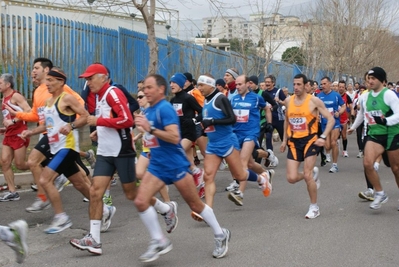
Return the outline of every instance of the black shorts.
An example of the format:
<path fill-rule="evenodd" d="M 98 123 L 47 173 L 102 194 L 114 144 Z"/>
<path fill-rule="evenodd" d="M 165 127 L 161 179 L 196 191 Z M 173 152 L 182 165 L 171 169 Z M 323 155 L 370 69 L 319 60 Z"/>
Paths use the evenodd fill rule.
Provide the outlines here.
<path fill-rule="evenodd" d="M 187 139 L 193 142 L 195 142 L 197 138 L 196 129 L 194 125 L 191 127 L 185 127 L 183 126 L 181 130 L 181 138 L 183 139 Z"/>
<path fill-rule="evenodd" d="M 78 152 L 72 149 L 61 149 L 55 154 L 49 163 L 47 167 L 53 170 L 59 174 L 63 174 L 67 177 L 69 177 L 79 172 L 80 172 L 79 168 L 77 165 L 76 160 L 80 157 Z"/>
<path fill-rule="evenodd" d="M 94 167 L 93 178 L 97 176 L 105 176 L 112 177 L 117 170 L 119 176 L 119 180 L 123 183 L 131 183 L 136 181 L 135 161 L 135 157 L 105 157 L 97 154 L 95 169 Z"/>
<path fill-rule="evenodd" d="M 90 171 L 89 170 L 86 166 L 82 161 L 81 157 L 79 156 L 76 161 L 76 162 L 83 170 L 86 174 L 86 176 L 89 176 L 90 175 Z"/>
<path fill-rule="evenodd" d="M 288 151 L 287 158 L 293 160 L 301 162 L 303 162 L 305 158 L 309 157 L 310 156 L 317 155 L 320 149 L 320 147 L 315 145 L 314 143 L 318 138 L 317 134 L 314 134 L 307 137 L 301 138 L 291 138 L 287 141 Z"/>
<path fill-rule="evenodd" d="M 399 149 L 399 134 L 394 135 L 386 134 L 384 135 L 375 135 L 371 136 L 369 135 L 365 137 L 365 142 L 367 141 L 371 141 L 375 143 L 377 143 L 384 147 L 386 151 L 391 151 Z"/>
<path fill-rule="evenodd" d="M 49 142 L 47 134 L 43 134 L 42 138 L 40 138 L 40 139 L 34 148 L 44 155 L 46 159 L 40 163 L 44 167 L 48 165 L 53 156 L 51 153 L 50 149 Z"/>
<path fill-rule="evenodd" d="M 203 128 L 201 124 L 196 124 L 196 139 L 200 138 L 201 136 L 205 136 L 205 137 L 207 136 L 205 132 L 204 134 Z"/>

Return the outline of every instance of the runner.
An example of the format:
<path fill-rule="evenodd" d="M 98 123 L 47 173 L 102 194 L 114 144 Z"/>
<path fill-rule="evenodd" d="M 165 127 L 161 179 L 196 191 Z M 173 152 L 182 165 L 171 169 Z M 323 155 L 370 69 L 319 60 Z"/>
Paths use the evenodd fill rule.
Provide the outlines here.
<path fill-rule="evenodd" d="M 150 234 L 152 239 L 147 251 L 139 257 L 142 262 L 150 262 L 156 260 L 159 256 L 168 252 L 173 248 L 171 241 L 164 236 L 158 222 L 155 209 L 150 205 L 150 201 L 153 195 L 158 191 L 166 184 L 174 183 L 180 193 L 192 210 L 201 215 L 212 229 L 215 237 L 215 248 L 212 254 L 214 258 L 221 258 L 225 256 L 228 250 L 228 244 L 230 237 L 230 230 L 221 228 L 213 212 L 212 208 L 202 202 L 196 193 L 195 185 L 192 177 L 188 169 L 190 165 L 180 144 L 179 123 L 178 117 L 175 110 L 165 99 L 165 95 L 167 87 L 167 81 L 161 76 L 156 74 L 147 76 L 144 82 L 144 92 L 150 105 L 146 112 L 146 116 L 140 115 L 136 115 L 136 125 L 141 127 L 146 131 L 147 139 L 152 142 L 150 147 L 151 153 L 150 163 L 147 171 L 138 190 L 137 196 L 135 200 L 135 204 L 139 212 L 140 217 Z"/>
<path fill-rule="evenodd" d="M 326 108 L 321 100 L 307 93 L 304 86 L 307 82 L 307 78 L 304 74 L 299 74 L 294 77 L 294 95 L 285 101 L 286 111 L 286 117 L 284 125 L 284 137 L 280 149 L 283 153 L 288 145 L 287 164 L 287 178 L 288 182 L 294 184 L 304 179 L 306 183 L 310 199 L 310 206 L 305 218 L 310 219 L 316 218 L 321 214 L 317 203 L 317 190 L 320 186 L 320 181 L 318 177 L 319 171 L 315 164 L 317 155 L 319 148 L 325 145 L 326 137 L 330 132 L 334 124 L 334 120 L 331 114 Z M 317 120 L 318 122 L 319 113 L 325 118 L 326 122 L 322 135 L 317 136 L 318 128 Z M 298 172 L 301 162 L 304 162 L 303 172 Z"/>

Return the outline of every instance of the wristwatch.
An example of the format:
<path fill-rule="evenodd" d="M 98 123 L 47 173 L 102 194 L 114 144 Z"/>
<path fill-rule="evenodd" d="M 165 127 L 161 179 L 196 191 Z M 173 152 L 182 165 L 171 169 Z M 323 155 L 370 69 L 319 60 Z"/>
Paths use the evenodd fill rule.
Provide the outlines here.
<path fill-rule="evenodd" d="M 77 129 L 76 128 L 76 127 L 73 122 L 71 123 L 70 123 L 72 131 L 73 130 Z"/>
<path fill-rule="evenodd" d="M 152 134 L 153 134 L 153 130 L 154 131 L 157 129 L 153 126 L 151 126 L 150 129 L 149 133 Z"/>
<path fill-rule="evenodd" d="M 16 124 L 18 122 L 14 119 L 12 119 L 13 124 Z"/>
<path fill-rule="evenodd" d="M 319 138 L 326 140 L 326 137 L 323 133 L 322 136 L 321 134 Z"/>

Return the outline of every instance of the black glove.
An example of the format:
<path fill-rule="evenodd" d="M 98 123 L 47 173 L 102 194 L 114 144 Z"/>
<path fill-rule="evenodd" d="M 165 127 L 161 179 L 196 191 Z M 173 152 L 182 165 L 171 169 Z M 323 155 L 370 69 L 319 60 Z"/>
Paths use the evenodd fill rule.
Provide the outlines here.
<path fill-rule="evenodd" d="M 274 107 L 273 105 L 271 111 L 276 111 L 277 110 L 279 106 L 278 105 L 274 105 Z"/>
<path fill-rule="evenodd" d="M 267 133 L 272 133 L 274 129 L 272 125 L 272 124 L 265 122 L 261 125 L 261 130 L 266 132 Z"/>
<path fill-rule="evenodd" d="M 373 116 L 374 120 L 377 124 L 384 125 L 388 124 L 387 123 L 387 122 L 386 118 L 382 118 L 378 116 Z"/>
<path fill-rule="evenodd" d="M 214 124 L 214 119 L 203 119 L 201 123 L 203 127 L 203 129 L 205 129 L 210 126 Z"/>

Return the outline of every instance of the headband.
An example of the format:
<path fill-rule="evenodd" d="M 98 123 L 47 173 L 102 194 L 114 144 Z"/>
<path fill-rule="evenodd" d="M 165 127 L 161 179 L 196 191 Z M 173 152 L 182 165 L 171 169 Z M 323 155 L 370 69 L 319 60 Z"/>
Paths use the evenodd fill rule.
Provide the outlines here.
<path fill-rule="evenodd" d="M 226 72 L 227 73 L 231 75 L 235 80 L 239 75 L 239 74 L 231 69 L 227 69 Z"/>
<path fill-rule="evenodd" d="M 58 78 L 64 80 L 65 84 L 66 83 L 67 77 L 63 74 L 62 73 L 55 70 L 50 70 L 47 75 L 52 76 L 56 78 Z"/>
<path fill-rule="evenodd" d="M 197 83 L 200 83 L 205 84 L 210 86 L 215 87 L 215 79 L 212 78 L 204 75 L 203 75 L 199 76 L 199 77 L 197 81 Z"/>

